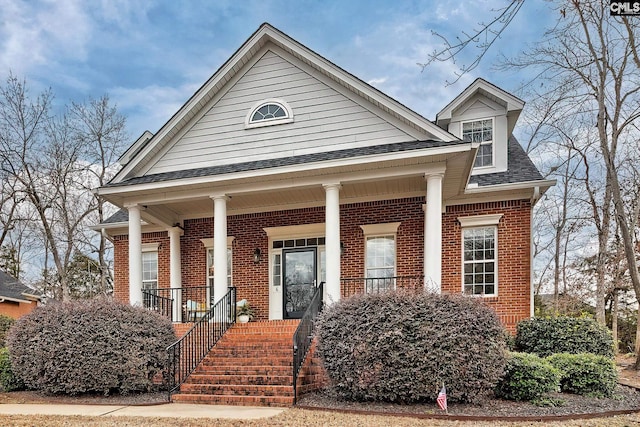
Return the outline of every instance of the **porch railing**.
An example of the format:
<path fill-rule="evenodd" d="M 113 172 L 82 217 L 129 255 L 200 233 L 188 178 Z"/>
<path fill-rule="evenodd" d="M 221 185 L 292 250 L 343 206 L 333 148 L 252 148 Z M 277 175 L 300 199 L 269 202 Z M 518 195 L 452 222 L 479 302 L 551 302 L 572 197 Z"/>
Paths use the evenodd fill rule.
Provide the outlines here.
<path fill-rule="evenodd" d="M 142 291 L 143 295 L 143 303 L 144 307 L 150 310 L 156 311 L 165 316 L 170 318 L 173 322 L 193 322 L 198 320 L 206 314 L 213 305 L 213 286 L 186 286 L 181 288 L 167 288 L 145 289 Z"/>
<path fill-rule="evenodd" d="M 363 277 L 359 278 L 341 278 L 341 290 L 343 298 L 362 293 L 376 293 L 398 289 L 415 290 L 422 291 L 424 288 L 424 276 L 420 275 L 412 276 L 399 276 L 387 277 L 367 278 Z"/>
<path fill-rule="evenodd" d="M 308 352 L 311 346 L 316 318 L 322 310 L 323 306 L 324 282 L 321 282 L 315 291 L 307 309 L 306 309 L 293 336 L 293 381 L 294 405 L 297 400 L 297 384 L 298 376 Z"/>
<path fill-rule="evenodd" d="M 169 360 L 169 367 L 168 378 L 170 395 L 178 388 L 195 369 L 216 343 L 235 322 L 236 316 L 236 287 L 230 287 L 228 293 L 207 311 L 181 339 L 167 348 Z"/>
<path fill-rule="evenodd" d="M 144 307 L 150 310 L 157 312 L 163 316 L 171 318 L 174 300 L 170 297 L 160 295 L 153 289 L 142 289 L 143 299 L 143 303 Z"/>

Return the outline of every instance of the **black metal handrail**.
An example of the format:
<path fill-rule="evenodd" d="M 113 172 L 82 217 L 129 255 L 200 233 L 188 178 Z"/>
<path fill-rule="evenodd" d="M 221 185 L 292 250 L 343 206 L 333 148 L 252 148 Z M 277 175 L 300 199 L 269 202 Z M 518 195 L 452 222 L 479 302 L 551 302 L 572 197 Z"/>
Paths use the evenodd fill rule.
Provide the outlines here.
<path fill-rule="evenodd" d="M 157 312 L 163 316 L 167 317 L 172 318 L 172 311 L 174 300 L 170 297 L 163 296 L 158 294 L 155 289 L 142 289 L 143 301 L 143 306 L 149 310 Z"/>
<path fill-rule="evenodd" d="M 230 287 L 228 293 L 207 311 L 182 338 L 167 348 L 169 360 L 168 377 L 169 396 L 179 387 L 205 357 L 216 343 L 235 322 L 236 318 L 236 287 Z"/>
<path fill-rule="evenodd" d="M 207 313 L 213 304 L 213 286 L 186 286 L 179 288 L 161 288 L 143 289 L 143 306 L 150 310 L 157 311 L 161 314 L 169 318 L 174 322 L 193 322 L 199 319 Z M 174 304 L 180 304 L 179 310 L 174 310 Z"/>
<path fill-rule="evenodd" d="M 424 288 L 424 276 L 420 275 L 415 275 L 411 276 L 375 277 L 345 278 L 341 279 L 342 284 L 341 288 L 343 293 L 342 297 L 347 297 L 361 293 L 376 293 L 401 289 L 422 291 Z"/>
<path fill-rule="evenodd" d="M 321 282 L 316 289 L 307 309 L 304 313 L 296 330 L 293 336 L 293 381 L 294 405 L 297 400 L 297 383 L 298 375 L 301 369 L 312 342 L 315 323 L 318 314 L 322 311 L 323 305 L 324 282 Z"/>

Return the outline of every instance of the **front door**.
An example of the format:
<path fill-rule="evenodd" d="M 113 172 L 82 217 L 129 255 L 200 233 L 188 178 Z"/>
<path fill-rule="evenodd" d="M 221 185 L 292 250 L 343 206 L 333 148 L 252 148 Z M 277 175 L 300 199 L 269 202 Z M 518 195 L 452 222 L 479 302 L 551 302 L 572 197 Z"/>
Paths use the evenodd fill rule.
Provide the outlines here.
<path fill-rule="evenodd" d="M 283 250 L 283 319 L 297 319 L 302 317 L 312 298 L 316 287 L 316 280 L 317 268 L 316 264 L 317 256 L 315 247 L 311 248 L 305 248 L 287 249 Z"/>

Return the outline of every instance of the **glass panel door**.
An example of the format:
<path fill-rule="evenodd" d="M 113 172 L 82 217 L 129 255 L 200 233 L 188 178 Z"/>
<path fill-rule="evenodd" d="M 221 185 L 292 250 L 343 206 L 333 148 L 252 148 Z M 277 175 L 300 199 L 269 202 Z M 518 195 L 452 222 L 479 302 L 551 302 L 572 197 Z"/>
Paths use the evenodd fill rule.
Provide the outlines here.
<path fill-rule="evenodd" d="M 316 278 L 317 270 L 316 261 L 317 259 L 316 248 L 297 248 L 295 249 L 283 250 L 283 282 L 284 286 L 283 299 L 283 319 L 292 319 L 301 318 L 312 299 L 316 284 Z"/>

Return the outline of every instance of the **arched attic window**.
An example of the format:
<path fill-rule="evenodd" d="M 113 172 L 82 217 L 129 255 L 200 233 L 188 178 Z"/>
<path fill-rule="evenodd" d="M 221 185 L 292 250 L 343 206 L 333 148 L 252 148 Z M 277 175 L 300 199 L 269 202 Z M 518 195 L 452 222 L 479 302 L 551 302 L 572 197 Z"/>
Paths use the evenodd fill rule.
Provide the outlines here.
<path fill-rule="evenodd" d="M 245 119 L 245 126 L 249 128 L 274 125 L 293 122 L 293 112 L 287 103 L 281 100 L 275 99 L 270 99 L 259 102 L 251 109 Z"/>

